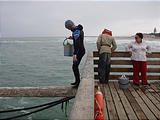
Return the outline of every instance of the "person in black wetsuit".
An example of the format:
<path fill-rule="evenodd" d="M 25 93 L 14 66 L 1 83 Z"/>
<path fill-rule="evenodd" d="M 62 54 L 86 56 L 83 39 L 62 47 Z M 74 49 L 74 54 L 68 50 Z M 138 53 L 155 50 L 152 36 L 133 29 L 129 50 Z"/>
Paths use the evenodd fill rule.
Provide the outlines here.
<path fill-rule="evenodd" d="M 75 82 L 73 83 L 70 84 L 73 85 L 78 86 L 80 82 L 80 76 L 79 69 L 78 67 L 81 61 L 81 60 L 85 53 L 84 41 L 84 37 L 83 26 L 79 24 L 77 27 L 71 20 L 67 20 L 66 22 L 65 20 L 65 28 L 67 28 L 67 29 L 72 31 L 72 36 L 68 37 L 71 39 L 73 39 L 74 50 L 73 55 L 73 63 L 72 67 L 75 78 Z"/>

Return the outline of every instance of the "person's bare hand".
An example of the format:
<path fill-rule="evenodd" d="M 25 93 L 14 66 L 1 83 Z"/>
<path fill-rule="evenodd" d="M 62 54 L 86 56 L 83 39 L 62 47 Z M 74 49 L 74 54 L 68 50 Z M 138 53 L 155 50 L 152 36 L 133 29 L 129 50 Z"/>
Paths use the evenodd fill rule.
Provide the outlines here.
<path fill-rule="evenodd" d="M 133 52 L 129 51 L 129 55 L 132 55 L 132 53 Z"/>
<path fill-rule="evenodd" d="M 73 37 L 71 36 L 69 37 L 68 38 L 68 39 L 73 40 Z"/>
<path fill-rule="evenodd" d="M 149 55 L 149 53 L 147 51 L 146 54 L 147 58 Z"/>
<path fill-rule="evenodd" d="M 76 63 L 77 59 L 76 55 L 73 55 L 73 61 L 75 61 Z"/>

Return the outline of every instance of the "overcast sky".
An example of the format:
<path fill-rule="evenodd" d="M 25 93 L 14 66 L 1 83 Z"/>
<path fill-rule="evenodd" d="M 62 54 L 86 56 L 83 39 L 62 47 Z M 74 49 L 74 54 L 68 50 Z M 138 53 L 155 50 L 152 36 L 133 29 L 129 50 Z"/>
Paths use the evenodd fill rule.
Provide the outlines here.
<path fill-rule="evenodd" d="M 69 36 L 71 33 L 64 28 L 64 24 L 65 20 L 70 19 L 74 21 L 76 25 L 78 24 L 82 24 L 84 28 L 85 35 L 89 35 L 96 36 L 100 34 L 105 27 L 113 31 L 113 36 L 126 36 L 135 34 L 137 32 L 148 32 L 148 33 L 153 31 L 154 27 L 157 27 L 157 29 L 160 33 L 160 1 L 146 1 L 142 0 L 141 2 L 135 1 L 113 1 L 115 2 L 107 1 L 73 1 L 59 1 L 59 2 L 51 0 L 47 2 L 43 1 L 36 0 L 32 1 L 26 0 L 17 1 L 11 0 L 0 0 L 0 32 L 3 37 L 30 37 L 35 36 L 33 37 L 40 36 L 38 37 L 45 36 Z"/>

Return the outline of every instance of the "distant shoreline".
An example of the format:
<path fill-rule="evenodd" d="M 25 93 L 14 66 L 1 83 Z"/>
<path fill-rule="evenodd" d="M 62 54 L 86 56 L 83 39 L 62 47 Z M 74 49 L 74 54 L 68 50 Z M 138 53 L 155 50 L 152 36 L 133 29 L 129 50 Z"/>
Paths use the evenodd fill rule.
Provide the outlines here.
<path fill-rule="evenodd" d="M 145 37 L 142 39 L 149 41 L 160 41 L 160 37 L 155 37 L 155 38 L 143 36 Z M 135 39 L 134 36 L 130 37 L 129 37 L 115 36 L 117 37 L 114 38 L 120 40 L 126 39 L 124 40 L 134 40 Z"/>
<path fill-rule="evenodd" d="M 115 40 L 134 40 L 135 39 L 134 36 L 115 36 L 115 38 L 114 36 Z M 160 41 L 160 37 L 154 37 L 156 38 L 145 36 L 144 35 L 144 40 L 151 41 Z M 97 36 L 84 36 L 87 37 L 99 37 Z"/>
<path fill-rule="evenodd" d="M 38 36 L 36 37 L 1 37 L 0 40 L 9 39 L 14 39 L 18 38 L 16 39 L 27 38 L 56 38 L 54 37 L 61 38 L 66 38 L 66 36 L 44 36 L 40 37 Z M 115 40 L 134 40 L 134 36 L 114 36 Z M 151 41 L 160 41 L 160 37 L 154 37 L 144 36 L 144 40 Z M 98 36 L 85 36 L 85 38 L 90 37 L 98 38 Z"/>

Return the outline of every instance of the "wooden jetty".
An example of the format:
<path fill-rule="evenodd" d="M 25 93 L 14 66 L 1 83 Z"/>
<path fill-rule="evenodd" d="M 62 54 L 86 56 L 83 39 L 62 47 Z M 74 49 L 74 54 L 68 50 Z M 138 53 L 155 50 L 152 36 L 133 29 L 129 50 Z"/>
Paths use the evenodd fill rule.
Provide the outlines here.
<path fill-rule="evenodd" d="M 104 116 L 105 114 L 105 119 L 113 119 L 111 120 L 118 119 L 154 119 L 152 120 L 160 119 L 160 52 L 154 52 L 149 56 L 148 65 L 148 71 L 149 75 L 147 76 L 148 80 L 151 80 L 151 86 L 145 86 L 135 87 L 130 80 L 129 89 L 127 90 L 123 90 L 119 89 L 118 83 L 117 81 L 118 77 L 124 73 L 126 73 L 128 77 L 132 80 L 132 72 L 133 72 L 129 54 L 126 52 L 115 52 L 112 54 L 111 67 L 111 71 L 110 80 L 108 84 L 101 84 L 97 81 L 98 77 L 98 69 L 97 69 L 99 53 L 96 51 L 92 52 L 88 52 L 85 66 L 83 70 L 82 77 L 79 87 L 77 88 L 70 86 L 59 86 L 31 87 L 0 87 L 0 96 L 5 97 L 60 97 L 75 96 L 75 98 L 68 120 L 94 120 L 94 98 L 95 88 L 96 90 L 98 85 L 103 94 L 104 99 L 105 111 Z"/>

